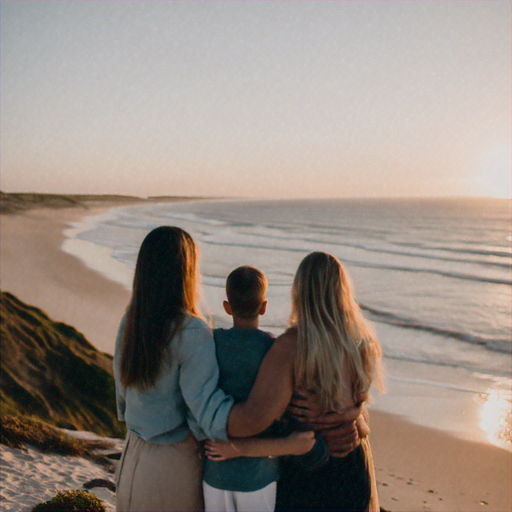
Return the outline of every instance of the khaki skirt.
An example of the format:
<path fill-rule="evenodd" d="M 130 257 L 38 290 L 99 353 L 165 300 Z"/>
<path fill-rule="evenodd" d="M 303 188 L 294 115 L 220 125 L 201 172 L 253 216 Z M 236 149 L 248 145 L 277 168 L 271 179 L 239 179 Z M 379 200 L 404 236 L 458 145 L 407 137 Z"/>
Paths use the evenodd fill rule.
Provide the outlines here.
<path fill-rule="evenodd" d="M 202 492 L 202 458 L 198 443 L 190 434 L 186 440 L 178 443 L 164 444 L 148 443 L 129 431 L 116 476 L 116 483 L 117 487 L 116 496 L 117 504 L 115 509 L 119 512 L 171 512 L 204 511 L 204 506 Z"/>

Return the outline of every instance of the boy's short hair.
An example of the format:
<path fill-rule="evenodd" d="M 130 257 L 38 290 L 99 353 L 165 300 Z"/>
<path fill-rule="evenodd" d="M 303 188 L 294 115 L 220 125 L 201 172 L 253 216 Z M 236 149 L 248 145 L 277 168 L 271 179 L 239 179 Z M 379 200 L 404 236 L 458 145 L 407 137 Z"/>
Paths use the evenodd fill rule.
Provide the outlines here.
<path fill-rule="evenodd" d="M 232 271 L 227 278 L 226 285 L 226 290 L 227 298 L 233 314 L 241 318 L 253 318 L 257 316 L 260 308 L 265 299 L 268 285 L 268 280 L 264 273 L 252 266 L 241 266 Z"/>

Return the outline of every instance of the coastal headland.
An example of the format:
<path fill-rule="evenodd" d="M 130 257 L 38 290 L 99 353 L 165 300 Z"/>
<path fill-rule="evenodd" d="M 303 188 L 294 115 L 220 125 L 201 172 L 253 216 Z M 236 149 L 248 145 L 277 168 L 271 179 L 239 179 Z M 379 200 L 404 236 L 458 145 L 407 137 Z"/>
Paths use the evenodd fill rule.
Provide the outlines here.
<path fill-rule="evenodd" d="M 26 303 L 42 309 L 54 320 L 73 326 L 100 351 L 109 352 L 121 317 L 129 301 L 129 292 L 119 284 L 110 281 L 87 267 L 75 257 L 62 251 L 63 231 L 83 217 L 99 213 L 105 209 L 150 201 L 188 200 L 200 198 L 155 198 L 145 199 L 123 196 L 76 196 L 25 194 L 2 194 L 0 273 L 2 291 L 9 292 Z M 505 450 L 488 444 L 461 440 L 441 431 L 412 424 L 397 416 L 371 410 L 371 438 L 381 506 L 388 511 L 511 511 L 511 453 Z M 3 473 L 2 486 L 11 479 Z"/>

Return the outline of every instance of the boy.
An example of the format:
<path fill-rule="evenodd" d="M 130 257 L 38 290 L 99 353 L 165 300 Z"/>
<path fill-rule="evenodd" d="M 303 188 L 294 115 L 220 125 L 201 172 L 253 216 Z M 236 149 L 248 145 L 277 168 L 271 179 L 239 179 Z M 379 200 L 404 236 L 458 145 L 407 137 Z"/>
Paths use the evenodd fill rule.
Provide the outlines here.
<path fill-rule="evenodd" d="M 229 329 L 214 329 L 214 336 L 220 373 L 219 385 L 227 393 L 233 396 L 236 401 L 243 401 L 248 397 L 262 361 L 275 339 L 273 335 L 259 329 L 259 316 L 265 314 L 267 304 L 266 295 L 268 284 L 266 276 L 259 270 L 250 266 L 242 266 L 232 271 L 227 278 L 226 287 L 227 300 L 223 304 L 226 314 L 233 316 L 233 327 Z M 206 458 L 204 469 L 203 486 L 206 512 L 236 511 L 240 512 L 273 511 L 275 506 L 277 480 L 279 476 L 279 459 L 270 457 L 240 457 L 216 462 Z"/>

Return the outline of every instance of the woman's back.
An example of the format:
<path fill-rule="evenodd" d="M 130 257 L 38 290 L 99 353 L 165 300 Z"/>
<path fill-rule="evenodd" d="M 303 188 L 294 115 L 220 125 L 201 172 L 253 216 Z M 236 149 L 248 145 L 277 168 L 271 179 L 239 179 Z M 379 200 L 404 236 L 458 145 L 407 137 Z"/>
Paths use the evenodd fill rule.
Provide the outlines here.
<path fill-rule="evenodd" d="M 315 252 L 303 259 L 296 273 L 292 289 L 292 310 L 290 319 L 293 327 L 286 334 L 291 341 L 297 340 L 294 370 L 295 387 L 315 391 L 319 396 L 325 411 L 334 411 L 353 406 L 357 396 L 362 393 L 368 393 L 373 380 L 379 373 L 380 347 L 372 331 L 365 321 L 353 296 L 347 276 L 340 261 L 329 253 Z M 326 465 L 315 471 L 306 471 L 296 466 L 292 460 L 286 461 L 278 488 L 276 510 L 378 510 L 374 470 L 369 443 L 366 438 L 361 445 L 344 458 L 330 458 Z"/>
<path fill-rule="evenodd" d="M 142 390 L 135 386 L 125 387 L 118 385 L 117 390 L 118 413 L 121 420 L 126 421 L 127 428 L 146 441 L 157 443 L 179 442 L 187 437 L 190 428 L 199 440 L 207 437 L 219 439 L 226 439 L 226 423 L 233 400 L 217 388 L 218 371 L 211 328 L 201 319 L 187 315 L 180 331 L 169 340 L 169 344 L 163 358 L 161 370 L 153 387 Z M 114 361 L 114 371 L 117 376 L 120 371 L 120 356 L 122 344 L 123 323 L 121 323 L 117 340 Z"/>
<path fill-rule="evenodd" d="M 198 248 L 190 235 L 178 227 L 162 226 L 151 231 L 144 239 L 137 259 L 131 300 L 118 332 L 114 361 L 118 417 L 126 421 L 128 433 L 117 475 L 117 510 L 140 512 L 181 511 L 203 510 L 201 487 L 202 462 L 197 441 L 191 434 L 191 428 L 199 439 L 205 435 L 223 439 L 227 439 L 227 420 L 234 401 L 217 388 L 218 372 L 212 332 L 208 325 L 199 318 L 198 297 Z"/>
<path fill-rule="evenodd" d="M 353 295 L 348 277 L 340 261 L 332 255 L 321 252 L 314 252 L 303 259 L 296 273 L 292 290 L 292 302 L 291 323 L 297 328 L 297 351 L 294 370 L 296 382 L 308 389 L 314 389 L 318 391 L 326 410 L 338 409 L 344 404 L 350 404 L 358 394 L 368 393 L 373 380 L 379 379 L 381 353 L 379 344 L 372 330 L 365 320 Z"/>

